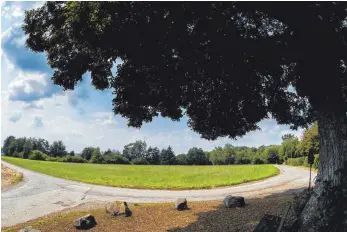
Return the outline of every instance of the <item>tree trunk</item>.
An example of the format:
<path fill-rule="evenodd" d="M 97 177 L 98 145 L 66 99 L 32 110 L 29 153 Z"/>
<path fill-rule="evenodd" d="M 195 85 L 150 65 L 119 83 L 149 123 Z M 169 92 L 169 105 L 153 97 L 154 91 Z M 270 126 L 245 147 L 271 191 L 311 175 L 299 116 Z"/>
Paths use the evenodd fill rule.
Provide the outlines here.
<path fill-rule="evenodd" d="M 343 168 L 344 162 L 347 161 L 347 116 L 345 115 L 338 116 L 331 113 L 320 113 L 318 120 L 318 125 L 320 140 L 320 148 L 319 155 L 320 160 L 318 173 L 314 189 L 315 194 L 310 197 L 301 215 L 302 226 L 300 231 L 318 231 L 315 226 L 318 219 L 317 216 L 318 206 L 324 198 L 317 199 L 321 196 L 323 188 L 323 181 L 329 181 L 334 186 L 340 185 L 341 183 L 340 173 L 335 171 Z"/>

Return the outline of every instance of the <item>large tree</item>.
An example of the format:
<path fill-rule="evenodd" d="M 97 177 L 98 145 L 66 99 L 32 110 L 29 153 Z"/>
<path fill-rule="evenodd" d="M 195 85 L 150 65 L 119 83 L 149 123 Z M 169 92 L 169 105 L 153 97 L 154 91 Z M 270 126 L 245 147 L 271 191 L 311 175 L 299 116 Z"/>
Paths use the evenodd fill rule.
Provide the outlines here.
<path fill-rule="evenodd" d="M 145 141 L 138 140 L 133 143 L 128 144 L 124 146 L 123 152 L 123 156 L 130 160 L 130 161 L 136 158 L 145 158 L 146 156 L 146 151 L 147 145 Z"/>
<path fill-rule="evenodd" d="M 173 165 L 177 163 L 177 161 L 174 153 L 170 145 L 167 149 L 162 149 L 160 155 L 160 164 L 165 165 Z"/>
<path fill-rule="evenodd" d="M 9 136 L 4 140 L 4 144 L 2 148 L 1 147 L 1 152 L 6 155 L 11 156 L 12 156 L 12 155 L 14 151 L 12 153 L 10 149 L 11 144 L 14 144 L 16 142 L 16 138 L 13 136 Z"/>
<path fill-rule="evenodd" d="M 49 65 L 54 69 L 53 82 L 67 89 L 73 89 L 87 71 L 91 72 L 92 83 L 97 89 L 114 88 L 114 112 L 128 119 L 129 126 L 140 127 L 143 122 L 149 122 L 158 115 L 178 120 L 185 114 L 189 118 L 188 125 L 205 139 L 213 139 L 226 136 L 234 138 L 256 129 L 259 121 L 270 116 L 282 124 L 289 124 L 294 128 L 318 121 L 320 138 L 320 163 L 318 176 L 321 181 L 316 184 L 317 195 L 311 197 L 304 211 L 303 224 L 308 225 L 315 217 L 318 196 L 322 196 L 324 181 L 330 181 L 333 186 L 341 186 L 341 174 L 337 170 L 344 167 L 344 163 L 347 159 L 347 126 L 346 111 L 347 107 L 346 48 L 346 2 L 267 2 L 206 2 L 202 3 L 180 2 L 48 2 L 40 8 L 26 12 L 23 28 L 28 37 L 27 46 L 37 52 L 46 52 Z M 111 67 L 118 57 L 124 62 L 118 66 L 117 76 L 112 76 Z M 293 87 L 296 91 L 288 91 L 289 87 Z M 327 201 L 319 200 L 320 204 Z"/>
<path fill-rule="evenodd" d="M 88 161 L 89 161 L 92 156 L 93 153 L 95 148 L 91 147 L 85 147 L 82 152 L 81 155 L 82 158 Z"/>
<path fill-rule="evenodd" d="M 193 165 L 206 165 L 210 164 L 210 162 L 208 158 L 205 154 L 203 150 L 200 148 L 194 147 L 188 150 L 187 156 L 188 164 Z"/>
<path fill-rule="evenodd" d="M 49 151 L 50 156 L 56 157 L 60 157 L 68 155 L 67 154 L 66 147 L 62 141 L 54 141 L 50 146 L 50 153 Z"/>

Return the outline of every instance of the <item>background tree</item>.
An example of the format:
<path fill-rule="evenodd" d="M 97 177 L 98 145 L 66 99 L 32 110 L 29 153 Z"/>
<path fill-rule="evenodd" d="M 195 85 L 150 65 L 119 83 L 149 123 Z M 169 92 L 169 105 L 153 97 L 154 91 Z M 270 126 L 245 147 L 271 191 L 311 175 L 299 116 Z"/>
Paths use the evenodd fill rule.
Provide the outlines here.
<path fill-rule="evenodd" d="M 151 148 L 153 147 L 149 147 L 146 152 L 145 157 L 145 158 L 149 164 L 152 164 L 156 165 L 160 164 L 160 151 L 157 147 Z"/>
<path fill-rule="evenodd" d="M 33 150 L 33 140 L 30 138 L 26 139 L 26 140 L 23 146 L 23 158 L 27 159 L 29 157 L 29 153 Z"/>
<path fill-rule="evenodd" d="M 208 165 L 210 163 L 203 150 L 200 148 L 192 147 L 194 148 L 189 149 L 188 153 L 187 154 L 188 164 L 201 165 Z"/>
<path fill-rule="evenodd" d="M 297 147 L 299 143 L 299 142 L 298 138 L 291 134 L 287 134 L 283 136 L 282 137 L 282 143 L 279 149 L 279 153 L 280 161 L 281 162 L 285 161 L 287 158 L 295 158 L 297 153 Z"/>
<path fill-rule="evenodd" d="M 14 136 L 9 136 L 4 140 L 4 144 L 2 148 L 1 149 L 3 154 L 11 156 L 12 155 L 14 151 L 12 152 L 10 152 L 10 146 L 13 142 L 14 144 L 16 140 Z"/>
<path fill-rule="evenodd" d="M 285 134 L 282 136 L 282 140 L 283 142 L 297 138 L 294 136 L 296 135 L 290 134 Z"/>
<path fill-rule="evenodd" d="M 176 156 L 176 161 L 178 165 L 188 165 L 188 158 L 186 154 L 180 154 Z"/>
<path fill-rule="evenodd" d="M 75 152 L 74 151 L 70 151 L 68 155 L 73 156 L 75 156 Z"/>
<path fill-rule="evenodd" d="M 262 154 L 263 158 L 268 162 L 266 163 L 274 164 L 279 163 L 279 146 L 272 145 L 272 146 L 267 147 Z"/>
<path fill-rule="evenodd" d="M 48 154 L 50 150 L 49 151 L 50 147 L 49 142 L 47 140 L 40 138 L 36 139 L 35 137 L 32 141 L 33 145 L 33 150 L 38 150 L 45 154 Z"/>
<path fill-rule="evenodd" d="M 100 164 L 104 162 L 104 157 L 102 155 L 99 147 L 96 148 L 95 147 L 91 157 L 89 161 L 91 163 L 96 163 Z"/>
<path fill-rule="evenodd" d="M 86 160 L 89 161 L 92 156 L 93 152 L 94 152 L 94 148 L 92 147 L 87 147 L 85 148 L 84 148 L 81 154 L 81 157 Z"/>
<path fill-rule="evenodd" d="M 298 144 L 297 148 L 297 152 L 303 156 L 303 154 L 308 154 L 308 153 L 311 148 L 315 155 L 319 153 L 319 142 L 320 140 L 318 132 L 318 125 L 319 124 L 315 123 L 314 124 L 304 131 L 301 142 Z"/>
<path fill-rule="evenodd" d="M 28 37 L 27 46 L 37 52 L 46 52 L 50 66 L 54 69 L 53 82 L 67 89 L 73 89 L 87 71 L 91 71 L 92 83 L 97 89 L 114 88 L 114 112 L 128 119 L 128 125 L 138 127 L 159 115 L 177 120 L 185 113 L 189 118 L 188 125 L 206 139 L 225 137 L 236 138 L 258 128 L 257 123 L 270 115 L 281 124 L 290 124 L 293 129 L 318 121 L 320 140 L 320 166 L 318 175 L 322 182 L 316 184 L 317 194 L 310 199 L 303 213 L 303 224 L 307 226 L 315 220 L 315 212 L 325 200 L 316 201 L 323 194 L 323 181 L 330 181 L 333 186 L 341 185 L 341 175 L 337 170 L 344 167 L 347 156 L 347 79 L 345 70 L 346 64 L 347 31 L 345 22 L 346 14 L 346 2 L 317 3 L 309 2 L 292 3 L 234 2 L 208 2 L 201 4 L 186 2 L 169 3 L 149 2 L 47 2 L 40 8 L 26 12 L 23 28 Z M 112 64 L 118 57 L 124 61 L 118 68 L 117 77 L 112 77 Z M 296 92 L 287 91 L 291 85 Z"/>
<path fill-rule="evenodd" d="M 50 153 L 49 151 L 50 156 L 57 157 L 61 157 L 67 155 L 66 147 L 62 141 L 55 141 L 51 144 L 50 149 Z"/>
<path fill-rule="evenodd" d="M 16 149 L 15 149 L 17 153 L 23 152 L 24 148 L 24 145 L 27 139 L 26 137 L 20 137 L 22 138 L 17 138 L 16 141 Z"/>
<path fill-rule="evenodd" d="M 176 158 L 174 153 L 170 145 L 167 149 L 162 149 L 161 153 L 160 154 L 160 164 L 165 165 L 171 165 L 176 164 Z"/>
<path fill-rule="evenodd" d="M 130 160 L 130 161 L 133 159 L 142 157 L 143 158 L 145 157 L 146 153 L 146 148 L 147 146 L 145 141 L 138 140 L 134 142 L 124 146 L 123 152 L 123 156 Z"/>

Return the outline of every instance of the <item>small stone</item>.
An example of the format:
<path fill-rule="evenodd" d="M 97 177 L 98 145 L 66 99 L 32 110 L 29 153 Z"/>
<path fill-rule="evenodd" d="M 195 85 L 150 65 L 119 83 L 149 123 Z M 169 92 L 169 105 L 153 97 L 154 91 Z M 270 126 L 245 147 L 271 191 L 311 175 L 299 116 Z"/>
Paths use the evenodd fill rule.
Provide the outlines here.
<path fill-rule="evenodd" d="M 228 195 L 230 196 L 226 196 L 223 202 L 224 202 L 224 206 L 227 208 L 244 207 L 245 205 L 244 197 L 238 196 L 234 196 Z"/>
<path fill-rule="evenodd" d="M 32 226 L 29 226 L 24 228 L 20 230 L 18 231 L 20 232 L 40 232 L 42 231 L 32 228 Z"/>
<path fill-rule="evenodd" d="M 176 200 L 175 204 L 175 208 L 178 210 L 184 210 L 188 209 L 187 200 L 184 198 L 180 198 Z"/>
<path fill-rule="evenodd" d="M 78 229 L 89 229 L 95 226 L 96 224 L 95 217 L 89 214 L 75 220 L 74 222 L 74 226 Z"/>

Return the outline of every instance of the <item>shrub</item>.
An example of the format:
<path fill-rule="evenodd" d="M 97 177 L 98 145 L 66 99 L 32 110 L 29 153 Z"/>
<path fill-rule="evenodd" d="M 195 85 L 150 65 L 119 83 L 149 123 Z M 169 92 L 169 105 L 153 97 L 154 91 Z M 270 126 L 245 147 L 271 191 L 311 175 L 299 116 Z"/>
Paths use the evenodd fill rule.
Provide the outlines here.
<path fill-rule="evenodd" d="M 252 161 L 252 164 L 264 164 L 264 161 L 260 158 L 256 157 L 258 158 L 254 158 Z"/>
<path fill-rule="evenodd" d="M 241 158 L 237 158 L 235 161 L 235 164 L 250 164 L 251 162 L 248 158 L 244 157 L 239 157 Z"/>
<path fill-rule="evenodd" d="M 306 156 L 304 157 L 292 158 L 288 158 L 286 164 L 294 166 L 300 166 L 309 167 L 310 165 L 308 163 L 308 157 Z M 312 166 L 313 169 L 318 169 L 319 163 L 319 154 L 315 155 L 314 162 Z"/>
<path fill-rule="evenodd" d="M 320 161 L 318 153 L 316 156 L 315 154 L 314 162 L 312 166 L 313 167 L 311 168 L 318 169 L 319 165 L 319 161 Z"/>
<path fill-rule="evenodd" d="M 83 158 L 79 156 L 74 156 L 68 155 L 63 157 L 62 157 L 58 159 L 59 162 L 63 162 L 78 163 L 84 163 L 86 162 Z"/>
<path fill-rule="evenodd" d="M 29 155 L 29 159 L 34 160 L 46 160 L 46 159 L 48 156 L 40 151 L 38 150 L 34 150 L 30 152 Z"/>
<path fill-rule="evenodd" d="M 59 162 L 59 158 L 57 157 L 52 157 L 48 156 L 46 159 L 46 161 L 57 162 Z"/>
<path fill-rule="evenodd" d="M 147 160 L 143 157 L 140 157 L 133 159 L 131 163 L 135 165 L 147 165 L 149 164 Z"/>
<path fill-rule="evenodd" d="M 23 158 L 24 152 L 19 152 L 15 151 L 12 156 L 18 158 Z"/>
<path fill-rule="evenodd" d="M 116 154 L 114 155 L 108 155 L 104 157 L 104 162 L 108 164 L 128 164 L 130 163 L 128 159 L 122 155 Z"/>

